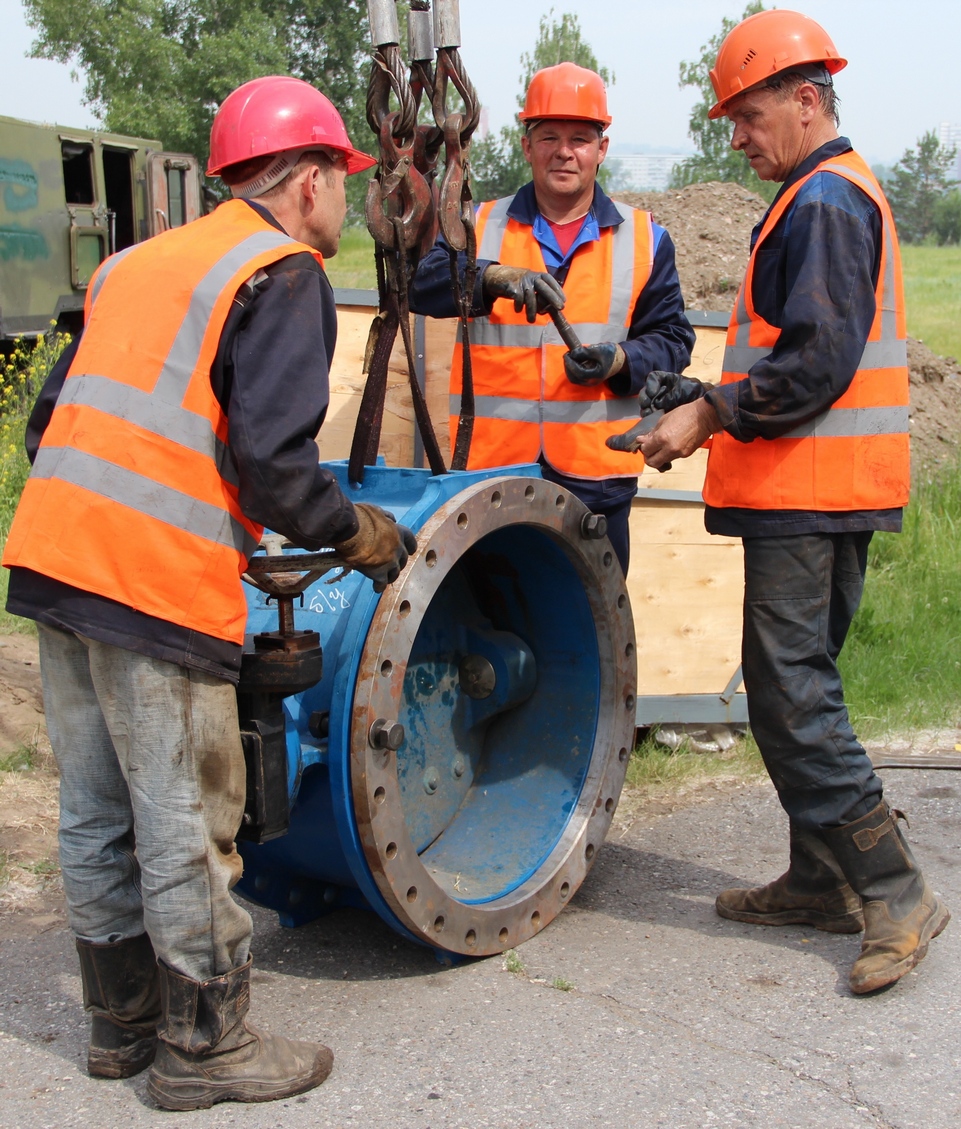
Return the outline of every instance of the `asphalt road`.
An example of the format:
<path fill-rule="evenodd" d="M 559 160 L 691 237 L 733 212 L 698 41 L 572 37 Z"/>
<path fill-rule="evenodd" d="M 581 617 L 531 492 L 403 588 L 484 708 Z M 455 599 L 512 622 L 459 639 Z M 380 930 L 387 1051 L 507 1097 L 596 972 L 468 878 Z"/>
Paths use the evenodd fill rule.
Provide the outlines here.
<path fill-rule="evenodd" d="M 326 1041 L 336 1052 L 335 1072 L 322 1088 L 289 1102 L 250 1106 L 227 1104 L 190 1114 L 163 1114 L 145 1099 L 143 1076 L 124 1082 L 94 1081 L 83 1070 L 86 1026 L 72 941 L 59 922 L 34 936 L 7 921 L 0 946 L 0 1123 L 6 1129 L 134 1129 L 141 1126 L 344 1127 L 399 1129 L 579 1129 L 583 1127 L 895 1127 L 961 1127 L 961 980 L 957 973 L 961 942 L 961 780 L 950 772 L 886 771 L 889 801 L 910 814 L 909 838 L 929 878 L 959 915 L 917 970 L 888 992 L 860 1000 L 849 995 L 845 978 L 859 940 L 796 927 L 766 929 L 722 921 L 712 912 L 715 891 L 730 884 L 773 878 L 786 863 L 786 826 L 768 785 L 711 793 L 668 814 L 622 813 L 586 884 L 556 922 L 517 952 L 523 971 L 508 972 L 501 957 L 443 968 L 426 952 L 396 937 L 374 916 L 347 910 L 297 931 L 282 930 L 267 912 L 256 914 L 253 1018 L 269 1030 Z"/>

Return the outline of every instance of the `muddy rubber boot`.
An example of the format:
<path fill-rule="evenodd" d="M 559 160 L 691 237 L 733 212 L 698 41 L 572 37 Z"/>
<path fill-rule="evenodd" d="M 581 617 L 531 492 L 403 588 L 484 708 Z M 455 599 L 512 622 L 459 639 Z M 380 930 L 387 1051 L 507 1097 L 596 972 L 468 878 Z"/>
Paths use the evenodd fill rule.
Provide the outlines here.
<path fill-rule="evenodd" d="M 925 880 L 898 826 L 898 819 L 904 815 L 883 803 L 856 822 L 826 832 L 826 837 L 851 885 L 861 896 L 865 923 L 861 952 L 850 973 L 850 986 L 855 995 L 873 992 L 899 980 L 926 956 L 929 942 L 943 930 L 950 920 L 950 913 Z"/>
<path fill-rule="evenodd" d="M 787 872 L 765 886 L 748 889 L 733 888 L 721 892 L 716 899 L 716 912 L 724 918 L 756 924 L 776 926 L 794 924 L 810 925 L 820 930 L 841 933 L 857 933 L 864 927 L 860 899 L 849 884 L 829 847 L 812 833 L 801 830 L 792 825 L 790 831 L 790 864 Z"/>
<path fill-rule="evenodd" d="M 88 1054 L 88 1072 L 91 1076 L 117 1079 L 134 1076 L 153 1062 L 157 1046 L 157 1026 L 161 1017 L 159 979 L 156 958 L 148 935 L 143 934 L 111 944 L 96 944 L 78 939 L 76 945 L 80 961 L 84 1005 L 92 1014 L 90 1042 Z"/>
<path fill-rule="evenodd" d="M 323 1045 L 264 1034 L 247 1023 L 251 959 L 246 964 L 222 976 L 203 982 L 192 980 L 159 963 L 164 1018 L 159 1031 L 161 1041 L 148 1079 L 147 1092 L 161 1108 L 182 1111 L 205 1108 L 222 1101 L 264 1102 L 299 1094 L 322 1083 L 330 1075 L 333 1053 Z"/>

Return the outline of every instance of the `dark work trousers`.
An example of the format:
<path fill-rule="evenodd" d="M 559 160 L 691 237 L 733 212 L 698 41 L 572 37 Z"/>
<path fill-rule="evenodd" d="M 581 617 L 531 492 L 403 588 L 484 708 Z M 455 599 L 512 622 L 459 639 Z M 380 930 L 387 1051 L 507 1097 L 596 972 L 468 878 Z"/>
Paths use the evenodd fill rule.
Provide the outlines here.
<path fill-rule="evenodd" d="M 744 538 L 745 584 L 742 660 L 751 729 L 785 811 L 798 827 L 815 832 L 856 821 L 879 804 L 883 787 L 849 722 L 837 660 L 862 594 L 871 531 Z"/>
<path fill-rule="evenodd" d="M 607 533 L 625 576 L 628 571 L 630 555 L 629 521 L 632 501 L 637 492 L 637 478 L 621 477 L 596 480 L 581 479 L 563 474 L 541 460 L 541 466 L 543 477 L 568 489 L 594 513 L 603 514 L 607 519 Z"/>

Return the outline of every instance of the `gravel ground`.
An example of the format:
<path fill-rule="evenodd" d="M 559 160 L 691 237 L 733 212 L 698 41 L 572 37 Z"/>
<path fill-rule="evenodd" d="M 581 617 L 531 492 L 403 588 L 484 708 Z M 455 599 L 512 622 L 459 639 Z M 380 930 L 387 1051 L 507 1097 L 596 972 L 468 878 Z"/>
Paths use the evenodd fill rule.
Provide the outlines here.
<path fill-rule="evenodd" d="M 785 866 L 787 829 L 769 785 L 708 788 L 667 805 L 629 804 L 622 812 L 587 882 L 561 917 L 516 954 L 522 971 L 508 972 L 501 957 L 442 968 L 429 953 L 398 938 L 374 916 L 348 910 L 291 933 L 257 910 L 253 1015 L 267 1029 L 327 1041 L 337 1053 L 334 1073 L 323 1087 L 298 1099 L 259 1106 L 224 1105 L 192 1114 L 163 1114 L 144 1097 L 144 1076 L 124 1082 L 91 1081 L 83 1072 L 85 1026 L 74 954 L 51 888 L 46 904 L 0 917 L 0 1126 L 22 1129 L 95 1125 L 100 1129 L 162 1125 L 395 1129 L 571 1129 L 635 1125 L 683 1129 L 724 1125 L 831 1129 L 961 1125 L 959 1042 L 961 926 L 949 926 L 919 970 L 877 997 L 855 999 L 845 981 L 858 940 L 797 927 L 766 929 L 723 921 L 713 913 L 713 896 L 727 884 L 767 880 Z M 955 908 L 960 905 L 961 788 L 952 772 L 885 771 L 889 800 L 911 816 L 910 840 L 932 883 Z"/>

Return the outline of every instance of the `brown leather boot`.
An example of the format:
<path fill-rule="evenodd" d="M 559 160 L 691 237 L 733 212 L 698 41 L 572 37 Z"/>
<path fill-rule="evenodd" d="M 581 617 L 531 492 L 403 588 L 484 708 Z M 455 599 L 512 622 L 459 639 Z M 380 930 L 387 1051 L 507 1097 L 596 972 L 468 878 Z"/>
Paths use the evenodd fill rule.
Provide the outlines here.
<path fill-rule="evenodd" d="M 157 1046 L 157 1025 L 161 1018 L 159 980 L 155 954 L 148 936 L 142 935 L 110 944 L 97 944 L 77 939 L 76 945 L 80 961 L 84 1005 L 92 1014 L 90 1042 L 88 1054 L 88 1073 L 94 1077 L 125 1078 L 137 1074 L 153 1061 Z"/>
<path fill-rule="evenodd" d="M 181 1111 L 205 1108 L 222 1101 L 259 1102 L 290 1097 L 319 1085 L 330 1075 L 333 1053 L 323 1045 L 264 1034 L 247 1023 L 251 958 L 244 965 L 206 983 L 192 980 L 159 963 L 164 1018 L 159 1031 L 161 1041 L 148 1079 L 147 1092 L 162 1108 Z"/>
<path fill-rule="evenodd" d="M 748 889 L 733 888 L 721 892 L 716 899 L 716 913 L 728 919 L 763 925 L 804 924 L 825 931 L 843 933 L 859 932 L 863 927 L 860 899 L 852 889 L 828 846 L 816 836 L 791 825 L 790 833 L 790 864 L 787 872 L 765 886 Z"/>
<path fill-rule="evenodd" d="M 896 822 L 904 815 L 882 803 L 872 812 L 853 823 L 826 832 L 826 837 L 852 887 L 861 895 L 865 922 L 865 931 L 860 955 L 850 972 L 850 987 L 856 995 L 872 992 L 895 982 L 917 965 L 926 955 L 930 940 L 939 935 L 950 921 L 950 913 L 924 879 Z"/>

